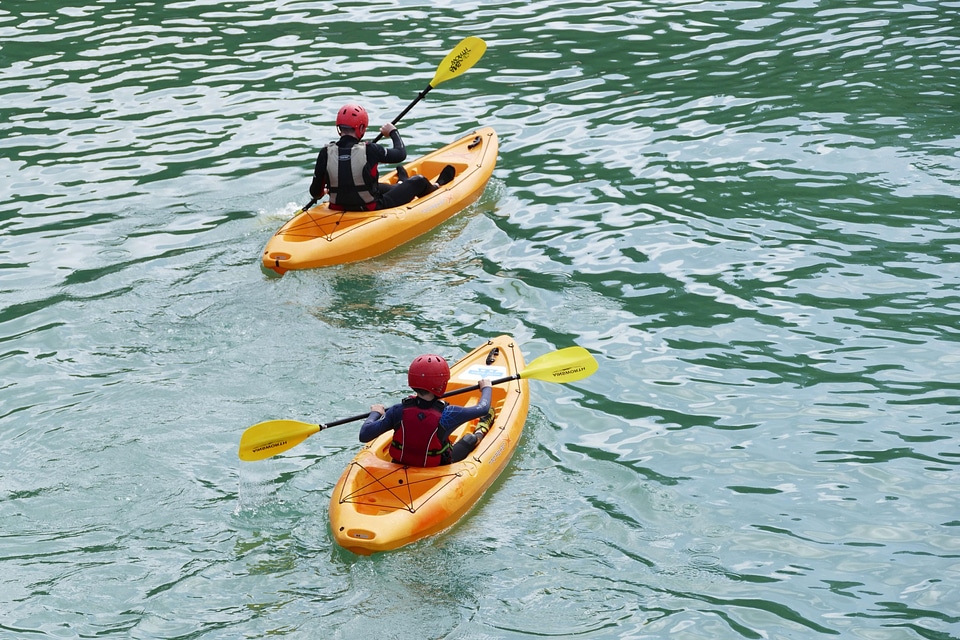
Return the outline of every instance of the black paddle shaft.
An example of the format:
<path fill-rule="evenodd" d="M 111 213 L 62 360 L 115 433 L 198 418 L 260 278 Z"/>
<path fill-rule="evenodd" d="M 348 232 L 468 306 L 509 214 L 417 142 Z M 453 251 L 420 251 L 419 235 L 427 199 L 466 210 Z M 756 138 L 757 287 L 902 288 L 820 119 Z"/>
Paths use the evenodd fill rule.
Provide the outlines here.
<path fill-rule="evenodd" d="M 327 423 L 322 423 L 318 425 L 320 431 L 328 428 L 366 419 L 371 414 L 367 413 L 361 414 Z M 457 389 L 447 392 L 439 397 L 444 398 L 477 390 L 481 387 L 478 382 L 477 384 Z M 516 374 L 511 376 L 491 380 L 491 385 L 497 385 L 516 380 L 521 379 L 521 374 Z"/>
<path fill-rule="evenodd" d="M 428 84 L 426 88 L 420 92 L 416 98 L 392 121 L 392 124 L 396 125 L 418 102 L 422 100 L 433 87 Z M 381 133 L 374 138 L 373 143 L 378 142 L 383 137 Z"/>

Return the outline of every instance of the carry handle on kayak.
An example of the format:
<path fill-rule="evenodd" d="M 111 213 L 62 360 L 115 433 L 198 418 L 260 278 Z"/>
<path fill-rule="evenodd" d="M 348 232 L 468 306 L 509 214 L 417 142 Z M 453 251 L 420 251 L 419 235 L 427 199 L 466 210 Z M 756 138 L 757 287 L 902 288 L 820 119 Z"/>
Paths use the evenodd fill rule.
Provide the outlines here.
<path fill-rule="evenodd" d="M 365 419 L 369 416 L 369 412 L 326 423 L 314 424 L 293 420 L 272 420 L 259 423 L 246 429 L 241 437 L 238 455 L 242 461 L 255 461 L 265 459 L 293 448 L 312 435 L 328 428 Z M 491 380 L 493 386 L 520 379 L 534 379 L 556 383 L 568 383 L 577 381 L 592 375 L 598 368 L 598 363 L 586 349 L 578 346 L 572 346 L 545 354 L 535 359 L 523 371 L 513 375 Z M 480 388 L 479 383 L 444 393 L 443 398 L 474 391 Z"/>

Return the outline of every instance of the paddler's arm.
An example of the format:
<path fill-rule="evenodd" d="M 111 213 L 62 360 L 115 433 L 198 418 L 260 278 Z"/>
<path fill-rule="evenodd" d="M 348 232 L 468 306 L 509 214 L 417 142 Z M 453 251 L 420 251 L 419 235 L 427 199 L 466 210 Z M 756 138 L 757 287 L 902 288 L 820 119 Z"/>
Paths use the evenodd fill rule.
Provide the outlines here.
<path fill-rule="evenodd" d="M 476 405 L 465 407 L 454 405 L 448 405 L 444 410 L 441 420 L 440 429 L 442 433 L 449 435 L 455 429 L 462 424 L 470 420 L 484 416 L 488 413 L 491 405 L 492 395 L 492 387 L 489 379 L 484 379 L 480 381 L 481 391 L 480 401 Z"/>
<path fill-rule="evenodd" d="M 362 442 L 368 442 L 374 439 L 380 435 L 392 429 L 397 415 L 400 410 L 400 405 L 395 405 L 385 411 L 383 405 L 377 404 L 371 406 L 371 412 L 360 428 L 359 439 Z"/>
<path fill-rule="evenodd" d="M 393 124 L 388 122 L 382 126 L 380 131 L 382 136 L 390 138 L 393 144 L 393 148 L 385 150 L 385 155 L 384 162 L 391 164 L 401 163 L 406 159 L 407 155 L 406 148 L 397 128 Z"/>
<path fill-rule="evenodd" d="M 326 146 L 319 151 L 315 167 L 313 180 L 310 186 L 309 191 L 311 197 L 318 200 L 324 196 L 326 183 L 325 177 L 326 173 L 327 155 Z"/>

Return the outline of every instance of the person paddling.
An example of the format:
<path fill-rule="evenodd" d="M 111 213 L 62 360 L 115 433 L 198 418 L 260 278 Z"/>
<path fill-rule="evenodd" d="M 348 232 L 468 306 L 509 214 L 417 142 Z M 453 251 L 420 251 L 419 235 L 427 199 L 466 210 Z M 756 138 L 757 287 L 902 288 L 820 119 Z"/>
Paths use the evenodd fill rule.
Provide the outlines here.
<path fill-rule="evenodd" d="M 369 117 L 365 109 L 358 104 L 347 104 L 339 110 L 336 119 L 336 127 L 341 139 L 329 143 L 319 151 L 309 192 L 312 198 L 318 201 L 327 191 L 330 209 L 342 211 L 364 211 L 396 207 L 433 192 L 453 179 L 453 166 L 444 167 L 435 185 L 422 175 L 407 177 L 401 166 L 398 170 L 400 181 L 396 185 L 379 182 L 378 163 L 402 163 L 408 155 L 398 129 L 391 123 L 385 123 L 380 130 L 381 135 L 391 139 L 394 148 L 388 149 L 378 144 L 361 141 L 369 123 Z"/>
<path fill-rule="evenodd" d="M 443 402 L 440 398 L 445 392 L 450 376 L 449 365 L 443 357 L 433 354 L 424 354 L 414 359 L 408 370 L 408 384 L 416 394 L 386 409 L 380 404 L 372 405 L 370 414 L 360 429 L 359 438 L 364 444 L 393 429 L 394 435 L 389 452 L 394 462 L 419 467 L 432 467 L 462 460 L 474 449 L 489 429 L 495 415 L 491 408 L 492 388 L 491 381 L 486 378 L 480 381 L 481 399 L 475 406 L 463 407 Z M 452 445 L 449 438 L 455 429 L 466 422 L 483 417 L 474 432 L 466 433 Z"/>

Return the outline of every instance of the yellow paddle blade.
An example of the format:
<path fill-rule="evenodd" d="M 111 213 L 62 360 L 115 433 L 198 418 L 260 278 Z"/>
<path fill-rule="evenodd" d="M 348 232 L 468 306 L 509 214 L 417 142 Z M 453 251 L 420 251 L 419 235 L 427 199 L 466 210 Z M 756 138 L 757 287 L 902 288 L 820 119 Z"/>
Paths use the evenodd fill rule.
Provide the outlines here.
<path fill-rule="evenodd" d="M 429 87 L 434 87 L 443 82 L 462 74 L 476 64 L 486 51 L 486 42 L 478 37 L 472 36 L 464 39 L 442 60 Z"/>
<path fill-rule="evenodd" d="M 239 449 L 239 458 L 244 461 L 255 461 L 268 458 L 294 447 L 302 442 L 310 436 L 320 431 L 320 425 L 301 422 L 294 420 L 270 420 L 251 426 L 242 434 Z"/>
<path fill-rule="evenodd" d="M 564 383 L 573 382 L 590 376 L 598 370 L 598 363 L 586 349 L 578 346 L 573 346 L 545 354 L 535 359 L 519 375 L 522 379 L 531 378 L 549 382 Z"/>

